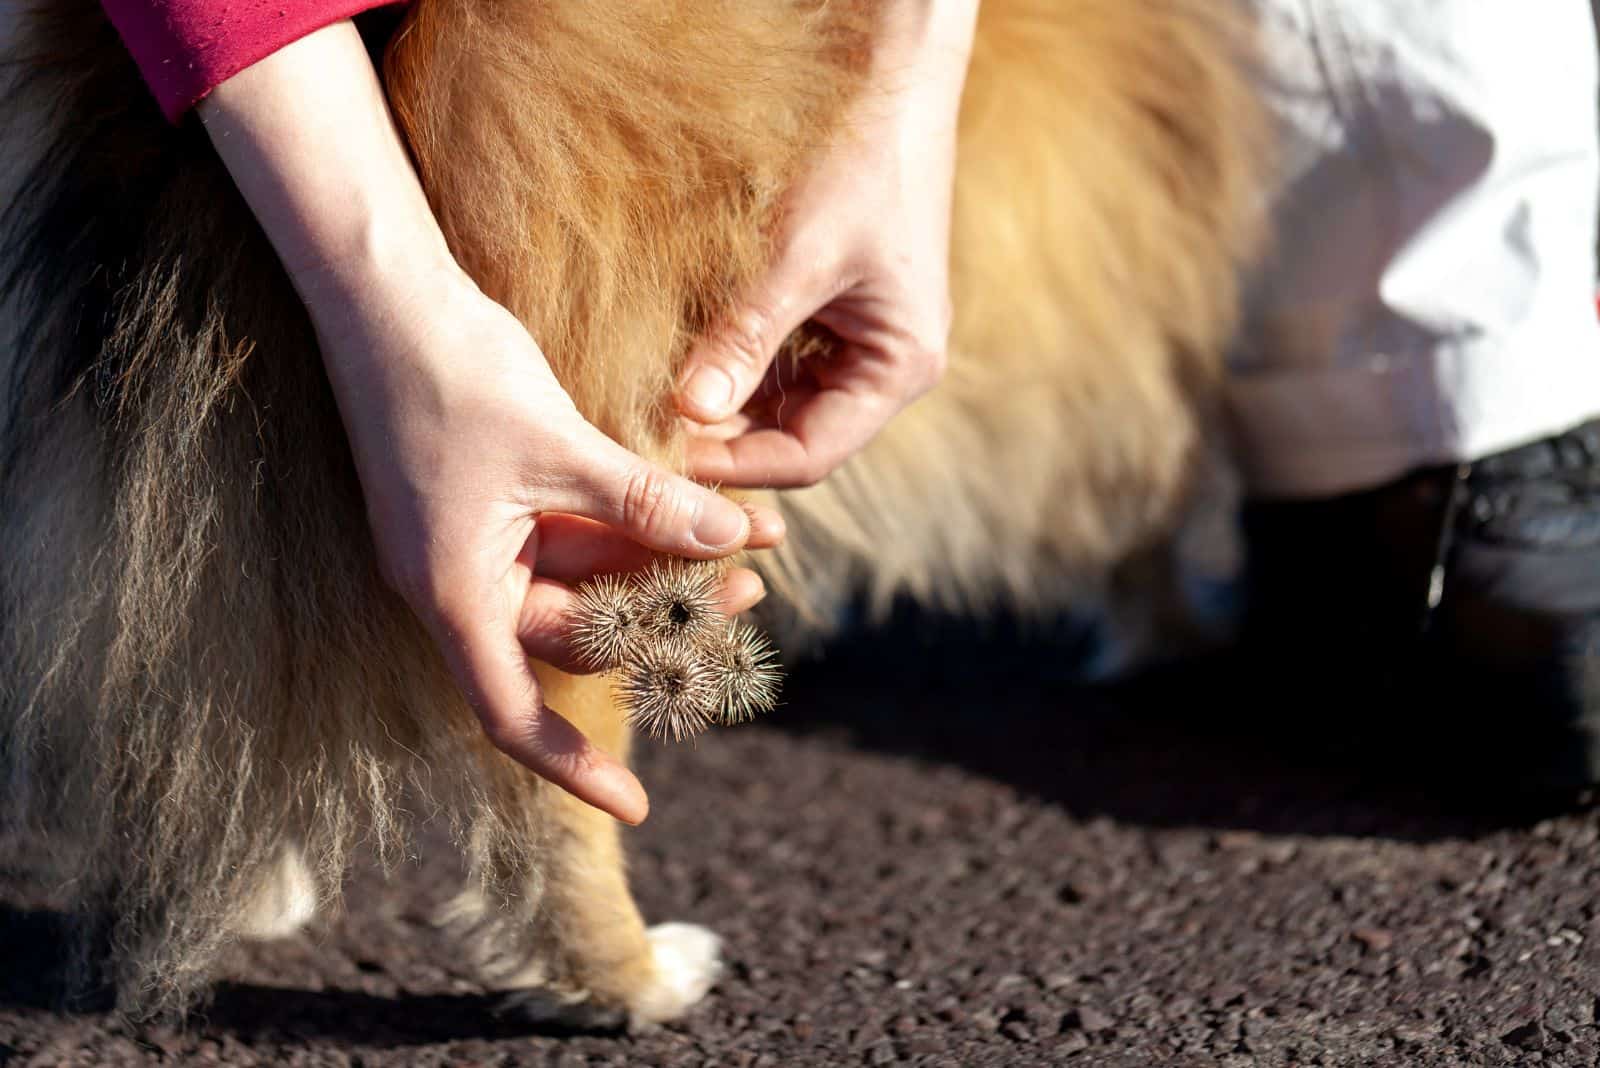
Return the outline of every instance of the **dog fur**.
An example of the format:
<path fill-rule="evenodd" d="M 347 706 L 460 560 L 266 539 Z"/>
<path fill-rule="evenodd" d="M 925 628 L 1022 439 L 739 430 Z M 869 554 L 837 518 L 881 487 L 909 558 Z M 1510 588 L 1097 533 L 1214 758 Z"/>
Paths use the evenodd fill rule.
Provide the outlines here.
<path fill-rule="evenodd" d="M 397 858 L 419 818 L 446 820 L 473 874 L 450 914 L 489 980 L 646 1023 L 682 1014 L 715 978 L 715 939 L 677 924 L 648 931 L 630 897 L 615 823 L 519 769 L 489 745 L 419 625 L 377 573 L 353 467 L 308 320 L 271 250 L 196 124 L 166 125 L 95 0 L 57 0 L 16 18 L 6 77 L 6 204 L 0 236 L 0 812 L 51 846 L 56 880 L 72 910 L 110 918 L 111 972 L 123 1011 L 181 1011 L 203 990 L 220 951 L 235 937 L 283 934 L 333 899 L 357 846 Z M 1194 476 L 1245 270 L 1262 234 L 1263 134 L 1249 81 L 1249 29 L 1218 0 L 985 0 L 961 118 L 952 261 L 955 316 L 948 379 L 823 484 L 774 496 L 791 530 L 783 549 L 753 559 L 774 592 L 769 619 L 823 631 L 844 598 L 863 591 L 879 606 L 902 593 L 945 608 L 1049 610 L 1172 532 Z M 585 416 L 630 448 L 674 464 L 682 446 L 666 399 L 684 352 L 764 265 L 777 198 L 816 148 L 846 128 L 872 34 L 872 5 L 854 0 L 415 0 L 382 59 L 387 90 L 454 253 L 481 286 L 525 322 Z M 550 701 L 607 750 L 625 755 L 629 739 L 604 684 L 535 665 Z M 792 359 L 826 347 L 797 338 Z"/>

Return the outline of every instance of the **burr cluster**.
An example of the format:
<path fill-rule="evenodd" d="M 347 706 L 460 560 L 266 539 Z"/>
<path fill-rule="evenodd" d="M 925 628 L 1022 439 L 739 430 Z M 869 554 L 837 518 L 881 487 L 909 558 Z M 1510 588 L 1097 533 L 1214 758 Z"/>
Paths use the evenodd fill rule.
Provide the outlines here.
<path fill-rule="evenodd" d="M 611 674 L 630 725 L 658 739 L 682 740 L 714 725 L 745 722 L 775 706 L 781 677 L 776 655 L 768 640 L 753 627 L 723 615 L 717 602 L 720 574 L 714 566 L 666 558 L 638 574 L 600 576 L 579 586 L 572 636 L 577 651 L 594 669 Z"/>

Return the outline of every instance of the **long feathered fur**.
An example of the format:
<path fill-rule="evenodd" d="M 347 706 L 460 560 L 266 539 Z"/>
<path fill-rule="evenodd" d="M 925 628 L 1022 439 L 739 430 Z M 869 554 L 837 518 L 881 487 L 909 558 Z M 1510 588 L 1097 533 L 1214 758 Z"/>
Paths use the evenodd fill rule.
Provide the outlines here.
<path fill-rule="evenodd" d="M 1172 533 L 1192 487 L 1235 320 L 1241 272 L 1260 249 L 1266 144 L 1250 82 L 1251 38 L 1233 6 L 1211 0 L 985 0 L 962 108 L 952 241 L 953 322 L 949 370 L 941 387 L 892 421 L 874 442 L 822 485 L 781 497 L 790 532 L 766 578 L 816 626 L 827 627 L 844 597 L 863 589 L 879 613 L 899 594 L 954 612 L 1059 610 L 1064 600 L 1092 596 L 1115 566 Z"/>
<path fill-rule="evenodd" d="M 7 68 L 0 262 L 0 816 L 54 843 L 57 883 L 71 908 L 113 917 L 114 971 L 125 1010 L 166 1011 L 189 1003 L 290 843 L 330 897 L 357 842 L 399 849 L 416 799 L 449 820 L 481 884 L 529 916 L 583 900 L 551 857 L 589 825 L 489 747 L 419 626 L 376 574 L 357 483 L 308 321 L 267 244 L 196 125 L 166 126 L 94 0 L 61 0 L 20 14 Z M 1256 238 L 1257 141 L 1238 24 L 1213 0 L 986 0 L 963 116 L 954 249 L 956 322 L 950 379 L 827 484 L 783 497 L 791 541 L 764 569 L 785 610 L 819 625 L 850 588 L 977 606 L 1037 603 L 1044 573 L 1089 576 L 1169 529 L 1180 507 L 1234 312 L 1236 276 Z M 871 30 L 871 4 L 834 0 L 416 0 L 384 61 L 390 96 L 454 252 L 483 288 L 526 322 L 582 411 L 624 444 L 672 463 L 680 446 L 665 398 L 683 352 L 767 262 L 771 216 L 782 189 L 846 114 Z"/>

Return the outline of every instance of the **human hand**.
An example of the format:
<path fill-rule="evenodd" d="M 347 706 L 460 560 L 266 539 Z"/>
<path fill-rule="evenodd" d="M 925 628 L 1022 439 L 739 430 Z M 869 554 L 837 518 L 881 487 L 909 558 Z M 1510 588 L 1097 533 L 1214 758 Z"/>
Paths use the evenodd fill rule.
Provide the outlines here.
<path fill-rule="evenodd" d="M 580 798 L 632 823 L 644 817 L 645 797 L 632 773 L 593 746 L 558 712 L 542 704 L 529 657 L 578 673 L 591 670 L 571 645 L 574 584 L 592 575 L 641 568 L 658 551 L 701 560 L 776 543 L 782 528 L 775 514 L 757 510 L 751 520 L 737 504 L 627 452 L 581 417 L 522 325 L 455 271 L 441 279 L 392 293 L 333 301 L 334 312 L 315 317 L 363 486 L 373 535 L 385 576 L 430 630 L 496 747 Z M 730 613 L 745 610 L 763 595 L 762 582 L 749 570 L 731 569 L 724 580 L 723 607 Z"/>
<path fill-rule="evenodd" d="M 877 434 L 889 419 L 936 384 L 944 371 L 950 316 L 948 257 L 958 108 L 974 29 L 976 0 L 896 0 L 886 6 L 868 90 L 840 139 L 789 192 L 774 265 L 717 330 L 690 353 L 679 381 L 678 404 L 691 423 L 690 472 L 696 477 L 736 486 L 795 487 L 818 482 Z M 834 355 L 790 368 L 773 366 L 783 339 L 809 319 L 830 330 L 840 343 Z"/>
<path fill-rule="evenodd" d="M 224 83 L 200 108 L 213 141 L 305 300 L 352 448 L 383 573 L 430 630 L 493 744 L 533 771 L 627 823 L 643 820 L 648 802 L 635 776 L 542 702 L 529 657 L 579 670 L 569 639 L 573 580 L 642 565 L 653 550 L 706 560 L 777 542 L 782 523 L 771 511 L 746 515 L 739 505 L 629 453 L 581 418 L 520 322 L 481 293 L 451 258 L 402 145 L 359 35 L 348 22 L 311 33 Z M 735 612 L 760 598 L 760 581 L 749 571 L 733 570 L 723 586 L 724 607 Z"/>

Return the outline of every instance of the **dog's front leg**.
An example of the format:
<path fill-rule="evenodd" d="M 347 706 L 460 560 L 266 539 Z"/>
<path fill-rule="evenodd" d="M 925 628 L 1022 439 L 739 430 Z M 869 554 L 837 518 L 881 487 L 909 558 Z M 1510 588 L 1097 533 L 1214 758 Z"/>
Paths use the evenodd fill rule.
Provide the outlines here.
<path fill-rule="evenodd" d="M 721 970 L 718 938 L 695 924 L 667 923 L 647 929 L 628 888 L 618 824 L 613 818 L 552 787 L 542 785 L 531 795 L 544 836 L 534 870 L 475 885 L 454 901 L 447 918 L 467 934 L 468 948 L 487 982 L 508 992 L 508 1008 L 545 1021 L 580 1027 L 646 1026 L 680 1017 L 706 994 Z M 624 758 L 628 736 L 608 682 L 598 677 L 578 678 L 539 666 L 538 675 L 545 698 L 599 746 Z"/>
<path fill-rule="evenodd" d="M 273 940 L 294 935 L 313 918 L 317 910 L 319 897 L 315 879 L 299 846 L 293 843 L 284 845 L 276 859 L 268 865 L 253 893 L 248 896 L 237 920 L 237 932 L 240 937 L 253 940 Z"/>

